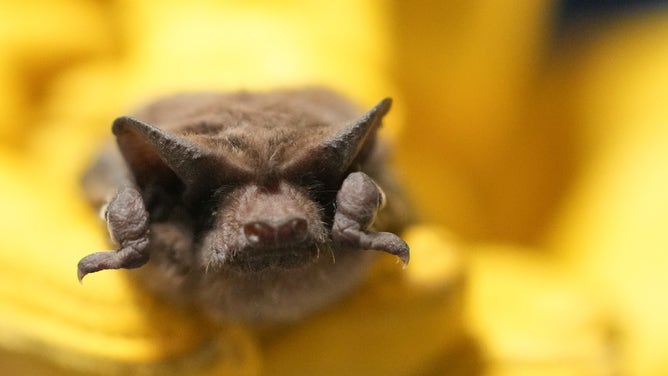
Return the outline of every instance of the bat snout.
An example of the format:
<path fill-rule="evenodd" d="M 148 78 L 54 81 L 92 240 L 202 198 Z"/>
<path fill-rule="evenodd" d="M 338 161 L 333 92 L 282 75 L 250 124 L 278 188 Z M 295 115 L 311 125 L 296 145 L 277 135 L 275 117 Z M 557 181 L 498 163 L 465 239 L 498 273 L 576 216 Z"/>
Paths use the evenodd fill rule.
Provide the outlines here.
<path fill-rule="evenodd" d="M 252 247 L 273 247 L 292 244 L 302 242 L 307 238 L 308 232 L 308 223 L 304 218 L 298 217 L 289 217 L 279 220 L 258 220 L 245 223 L 242 228 L 244 235 Z"/>
<path fill-rule="evenodd" d="M 227 266 L 245 271 L 260 271 L 268 268 L 281 269 L 291 269 L 303 267 L 317 260 L 321 249 L 328 246 L 329 234 L 321 218 L 321 211 L 315 202 L 305 195 L 302 189 L 282 180 L 277 186 L 266 187 L 252 184 L 241 188 L 236 193 L 237 197 L 228 198 L 221 206 L 224 212 L 220 214 L 220 219 L 230 215 L 233 220 L 226 222 L 234 224 L 227 227 L 224 220 L 219 225 L 228 231 L 225 238 L 213 239 L 213 248 L 222 249 L 225 256 L 224 262 Z"/>

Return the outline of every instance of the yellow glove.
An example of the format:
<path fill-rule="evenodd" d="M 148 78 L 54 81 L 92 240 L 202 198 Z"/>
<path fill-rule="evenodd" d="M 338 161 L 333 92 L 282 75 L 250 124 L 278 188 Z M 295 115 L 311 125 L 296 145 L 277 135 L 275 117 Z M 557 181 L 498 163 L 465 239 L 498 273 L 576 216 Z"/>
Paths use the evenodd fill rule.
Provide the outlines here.
<path fill-rule="evenodd" d="M 50 47 L 69 46 L 90 61 L 101 50 L 104 58 L 61 70 L 48 57 L 29 55 L 20 64 L 2 67 L 11 76 L 48 86 L 28 111 L 12 102 L 12 93 L 3 93 L 0 100 L 7 110 L 7 133 L 14 138 L 5 140 L 0 155 L 0 200 L 3 235 L 0 247 L 0 371 L 4 374 L 24 373 L 41 374 L 226 374 L 291 373 L 304 366 L 316 370 L 334 370 L 323 356 L 300 365 L 291 350 L 303 355 L 313 345 L 323 346 L 315 354 L 326 354 L 328 344 L 339 351 L 339 368 L 403 374 L 435 361 L 461 334 L 461 271 L 449 239 L 427 229 L 413 229 L 414 263 L 403 273 L 394 260 L 380 264 L 360 291 L 331 311 L 313 318 L 302 327 L 287 328 L 268 336 L 236 325 L 213 329 L 191 312 L 177 309 L 146 295 L 128 283 L 121 271 L 105 273 L 78 285 L 75 270 L 77 260 L 92 250 L 108 248 L 99 222 L 81 200 L 77 187 L 78 176 L 96 146 L 94 140 L 108 135 L 109 121 L 124 108 L 157 93 L 175 90 L 248 87 L 261 89 L 279 85 L 323 84 L 358 95 L 360 100 L 372 102 L 391 93 L 381 79 L 386 43 L 379 27 L 383 8 L 353 1 L 312 9 L 301 18 L 303 4 L 281 9 L 266 3 L 267 16 L 252 28 L 246 24 L 254 19 L 244 4 L 222 10 L 217 2 L 202 2 L 188 8 L 164 2 L 117 2 L 113 19 L 100 9 L 73 2 L 62 8 L 40 2 L 40 12 L 57 12 L 56 20 L 72 20 L 57 25 L 58 32 L 45 32 Z M 25 56 L 18 51 L 32 51 L 25 29 L 18 27 L 16 49 L 7 49 L 8 56 Z M 21 72 L 19 66 L 39 65 L 43 58 L 52 70 L 49 81 L 39 80 L 33 71 Z M 363 346 L 379 333 L 391 346 L 355 351 L 354 341 Z M 122 52 L 120 59 L 107 42 L 117 36 Z M 339 333 L 326 342 L 316 343 L 309 337 L 323 338 L 328 331 Z M 34 86 L 27 85 L 21 92 L 28 101 Z M 346 325 L 359 327 L 360 333 L 340 329 Z M 38 124 L 28 129 L 17 120 Z M 101 27 L 87 33 L 91 21 Z M 20 139 L 23 146 L 15 148 L 10 142 Z M 25 116 L 39 110 L 37 119 Z M 36 26 L 50 30 L 48 22 Z"/>
<path fill-rule="evenodd" d="M 417 226 L 406 231 L 404 238 L 411 246 L 411 263 L 403 271 L 394 257 L 384 256 L 367 283 L 351 297 L 340 302 L 330 309 L 303 322 L 291 329 L 265 339 L 263 357 L 269 375 L 399 375 L 424 374 L 449 352 L 466 345 L 467 337 L 462 317 L 463 309 L 464 273 L 460 250 L 447 233 L 435 227 Z M 475 363 L 475 354 L 471 354 L 469 363 Z"/>
<path fill-rule="evenodd" d="M 604 299 L 620 329 L 620 353 L 623 373 L 631 375 L 657 375 L 668 374 L 666 351 L 668 347 L 668 303 L 665 292 L 668 281 L 668 131 L 668 50 L 664 42 L 668 36 L 668 12 L 664 11 L 617 21 L 580 48 L 581 54 L 562 56 L 563 60 L 577 61 L 576 70 L 567 72 L 570 85 L 578 95 L 571 99 L 578 105 L 572 113 L 580 154 L 583 162 L 572 193 L 568 197 L 552 236 L 551 247 L 560 252 L 578 274 L 582 283 Z"/>

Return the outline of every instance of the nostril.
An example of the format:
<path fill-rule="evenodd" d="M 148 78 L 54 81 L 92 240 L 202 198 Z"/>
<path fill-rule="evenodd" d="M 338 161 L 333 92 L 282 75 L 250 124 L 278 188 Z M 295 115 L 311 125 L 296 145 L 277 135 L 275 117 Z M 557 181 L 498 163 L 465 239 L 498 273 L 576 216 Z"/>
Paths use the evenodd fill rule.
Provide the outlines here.
<path fill-rule="evenodd" d="M 302 218 L 292 218 L 279 225 L 277 231 L 277 237 L 279 241 L 286 242 L 298 241 L 303 240 L 307 232 L 307 228 L 308 228 L 306 220 Z"/>
<path fill-rule="evenodd" d="M 276 230 L 273 226 L 265 222 L 259 221 L 247 223 L 243 227 L 243 232 L 246 237 L 251 244 L 259 244 L 261 243 L 266 244 L 273 243 L 275 239 Z"/>

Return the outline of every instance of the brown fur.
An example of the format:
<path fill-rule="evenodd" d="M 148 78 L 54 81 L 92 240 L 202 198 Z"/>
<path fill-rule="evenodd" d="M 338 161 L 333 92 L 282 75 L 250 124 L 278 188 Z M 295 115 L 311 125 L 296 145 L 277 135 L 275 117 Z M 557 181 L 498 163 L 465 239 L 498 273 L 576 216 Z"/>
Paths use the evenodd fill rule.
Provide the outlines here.
<path fill-rule="evenodd" d="M 361 117 L 354 106 L 338 95 L 320 88 L 262 93 L 205 93 L 183 94 L 159 100 L 139 110 L 133 118 L 118 118 L 113 126 L 120 152 L 106 151 L 83 180 L 92 201 L 101 202 L 122 187 L 109 204 L 107 222 L 111 235 L 118 240 L 119 251 L 90 254 L 79 263 L 79 276 L 105 269 L 138 268 L 133 274 L 147 288 L 174 301 L 197 306 L 213 317 L 246 321 L 282 321 L 298 319 L 337 299 L 359 283 L 373 254 L 365 250 L 379 250 L 394 254 L 408 262 L 408 246 L 394 234 L 373 232 L 370 228 L 380 206 L 381 193 L 376 183 L 393 187 L 376 143 L 376 133 L 382 117 L 389 109 L 390 101 L 386 100 Z M 404 207 L 392 189 L 388 194 L 388 206 Z M 400 229 L 402 221 L 395 211 L 389 210 L 395 220 L 391 230 Z"/>

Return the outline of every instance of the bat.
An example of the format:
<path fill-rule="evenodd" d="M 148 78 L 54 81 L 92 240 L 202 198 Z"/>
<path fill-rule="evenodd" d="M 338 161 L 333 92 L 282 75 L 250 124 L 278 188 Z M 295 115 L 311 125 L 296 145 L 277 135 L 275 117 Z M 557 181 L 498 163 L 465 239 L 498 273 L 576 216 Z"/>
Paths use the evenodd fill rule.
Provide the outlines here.
<path fill-rule="evenodd" d="M 339 95 L 324 89 L 311 88 L 266 92 L 199 93 L 179 94 L 148 104 L 131 116 L 118 117 L 111 126 L 117 144 L 106 148 L 83 178 L 83 187 L 91 203 L 102 207 L 109 234 L 117 249 L 89 254 L 77 263 L 80 282 L 87 274 L 108 269 L 134 269 L 131 274 L 147 289 L 174 302 L 195 306 L 213 318 L 251 322 L 281 322 L 298 320 L 342 297 L 360 283 L 378 250 L 396 256 L 406 265 L 409 261 L 409 246 L 396 234 L 406 223 L 406 204 L 386 165 L 386 148 L 376 134 L 392 102 L 386 98 L 361 116 L 355 105 Z"/>

